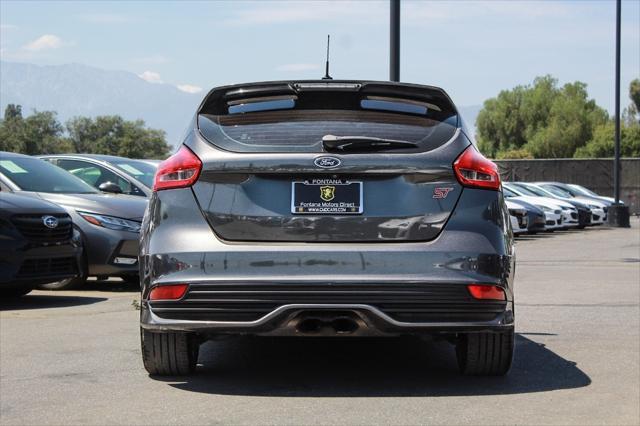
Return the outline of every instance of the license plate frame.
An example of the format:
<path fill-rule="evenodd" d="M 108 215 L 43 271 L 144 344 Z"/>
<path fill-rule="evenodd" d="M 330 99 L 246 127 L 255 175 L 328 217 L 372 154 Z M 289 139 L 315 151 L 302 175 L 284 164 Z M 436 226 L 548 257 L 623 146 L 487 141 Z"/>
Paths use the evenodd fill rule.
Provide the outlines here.
<path fill-rule="evenodd" d="M 363 212 L 363 182 L 341 179 L 306 179 L 304 180 L 293 180 L 291 186 L 291 213 L 297 215 L 361 215 Z M 316 195 L 311 194 L 316 190 Z M 329 189 L 321 189 L 326 186 Z"/>

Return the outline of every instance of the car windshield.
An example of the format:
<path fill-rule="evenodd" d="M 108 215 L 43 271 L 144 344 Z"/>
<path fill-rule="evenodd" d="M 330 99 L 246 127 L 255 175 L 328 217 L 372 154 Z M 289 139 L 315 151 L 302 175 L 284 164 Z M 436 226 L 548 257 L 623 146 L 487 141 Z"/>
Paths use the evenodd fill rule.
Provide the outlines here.
<path fill-rule="evenodd" d="M 518 186 L 518 189 L 522 189 L 522 190 L 527 192 L 527 194 L 531 194 L 535 196 L 542 197 L 551 197 L 555 198 L 552 194 L 539 187 L 526 185 L 528 186 L 520 185 L 522 186 Z"/>
<path fill-rule="evenodd" d="M 542 188 L 544 188 L 544 190 L 549 192 L 557 196 L 567 198 L 571 198 L 572 196 L 570 193 L 554 186 L 550 185 L 546 185 Z"/>
<path fill-rule="evenodd" d="M 504 196 L 508 198 L 517 197 L 518 195 L 509 189 L 505 187 L 503 187 L 503 192 Z"/>
<path fill-rule="evenodd" d="M 582 186 L 574 184 L 571 184 L 570 187 L 581 193 L 585 195 L 595 196 L 599 196 L 599 195 L 592 191 Z"/>
<path fill-rule="evenodd" d="M 141 182 L 149 188 L 153 188 L 153 181 L 157 168 L 157 164 L 153 164 L 145 161 L 137 160 L 118 160 L 111 163 L 117 168 Z"/>
<path fill-rule="evenodd" d="M 97 193 L 97 190 L 63 169 L 43 160 L 27 157 L 5 157 L 0 159 L 0 172 L 23 191 L 54 193 Z"/>
<path fill-rule="evenodd" d="M 521 185 L 514 185 L 514 187 L 512 187 L 512 189 L 524 195 L 537 197 L 538 196 L 546 196 L 546 194 L 540 194 L 535 192 L 533 188 L 525 187 Z"/>

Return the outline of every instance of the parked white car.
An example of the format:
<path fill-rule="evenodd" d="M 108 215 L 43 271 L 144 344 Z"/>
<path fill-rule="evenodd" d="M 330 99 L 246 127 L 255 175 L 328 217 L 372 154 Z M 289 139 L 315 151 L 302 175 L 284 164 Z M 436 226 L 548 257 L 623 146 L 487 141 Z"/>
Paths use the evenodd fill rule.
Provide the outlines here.
<path fill-rule="evenodd" d="M 559 188 L 548 186 L 543 187 L 542 185 L 538 184 L 519 182 L 518 187 L 524 187 L 538 194 L 550 197 L 562 202 L 578 201 L 588 206 L 592 213 L 590 225 L 600 225 L 606 221 L 607 209 L 607 203 L 602 201 L 591 199 L 582 198 L 578 199 L 572 198 L 570 194 L 566 194 Z"/>
<path fill-rule="evenodd" d="M 539 196 L 534 193 L 530 192 L 509 183 L 503 183 L 503 190 L 506 198 L 514 197 L 530 203 L 544 211 L 545 217 L 545 222 L 546 230 L 552 230 L 578 226 L 577 215 L 577 211 L 571 204 L 549 197 L 545 197 Z M 575 222 L 571 215 L 575 210 Z M 564 210 L 568 213 L 563 214 Z"/>
<path fill-rule="evenodd" d="M 568 184 L 568 186 L 586 197 L 603 199 L 602 201 L 613 203 L 615 202 L 615 198 L 606 196 L 603 196 L 596 193 L 583 186 L 575 184 Z M 618 201 L 622 204 L 624 204 L 623 200 Z"/>

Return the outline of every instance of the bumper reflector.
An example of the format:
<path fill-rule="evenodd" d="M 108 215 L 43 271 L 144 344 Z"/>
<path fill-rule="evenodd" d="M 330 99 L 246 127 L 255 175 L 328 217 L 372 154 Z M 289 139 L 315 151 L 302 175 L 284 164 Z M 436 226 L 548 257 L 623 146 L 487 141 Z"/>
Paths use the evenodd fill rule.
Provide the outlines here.
<path fill-rule="evenodd" d="M 189 285 L 185 284 L 175 284 L 173 285 L 164 285 L 153 288 L 150 293 L 149 298 L 151 300 L 177 300 L 183 297 Z"/>
<path fill-rule="evenodd" d="M 467 285 L 468 290 L 472 297 L 476 299 L 499 300 L 506 300 L 505 294 L 503 289 L 497 286 L 491 285 Z"/>

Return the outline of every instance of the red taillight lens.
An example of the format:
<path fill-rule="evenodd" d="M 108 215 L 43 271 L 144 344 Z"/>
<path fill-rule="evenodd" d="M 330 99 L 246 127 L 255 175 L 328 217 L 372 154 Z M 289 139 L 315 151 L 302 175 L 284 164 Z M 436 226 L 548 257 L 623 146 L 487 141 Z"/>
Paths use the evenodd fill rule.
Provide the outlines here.
<path fill-rule="evenodd" d="M 460 183 L 465 186 L 487 189 L 499 190 L 500 186 L 500 176 L 496 164 L 485 158 L 472 144 L 457 158 L 453 164 L 453 168 Z"/>
<path fill-rule="evenodd" d="M 189 148 L 183 145 L 177 152 L 159 165 L 155 177 L 153 190 L 156 191 L 167 189 L 179 188 L 191 186 L 198 178 L 202 167 L 202 162 Z"/>
<path fill-rule="evenodd" d="M 497 300 L 506 300 L 505 294 L 503 289 L 499 287 L 491 285 L 467 285 L 468 290 L 472 297 L 476 299 Z"/>
<path fill-rule="evenodd" d="M 174 284 L 172 285 L 164 285 L 153 288 L 150 293 L 149 298 L 151 300 L 176 300 L 182 298 L 186 292 L 188 285 L 186 284 Z"/>

